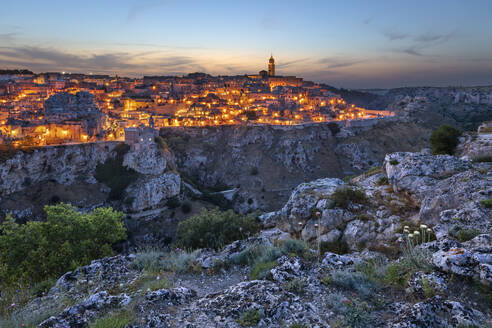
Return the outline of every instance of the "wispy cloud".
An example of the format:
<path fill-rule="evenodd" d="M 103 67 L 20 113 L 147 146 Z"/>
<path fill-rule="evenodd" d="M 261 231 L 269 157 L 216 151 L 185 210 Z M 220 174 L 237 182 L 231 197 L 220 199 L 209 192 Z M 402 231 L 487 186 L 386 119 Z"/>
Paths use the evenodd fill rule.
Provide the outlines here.
<path fill-rule="evenodd" d="M 409 37 L 409 34 L 404 33 L 393 30 L 387 29 L 383 31 L 383 35 L 391 41 L 400 40 L 401 40 L 405 39 Z"/>
<path fill-rule="evenodd" d="M 319 59 L 317 62 L 318 64 L 322 64 L 324 68 L 330 70 L 334 69 L 347 67 L 355 65 L 363 62 L 366 60 L 360 60 L 343 58 L 333 57 L 326 57 Z"/>
<path fill-rule="evenodd" d="M 9 33 L 0 33 L 0 41 L 5 42 L 11 43 L 12 42 L 17 38 L 18 34 L 17 32 L 11 32 Z"/>
<path fill-rule="evenodd" d="M 203 70 L 203 66 L 200 66 L 193 57 L 169 55 L 161 52 L 143 52 L 131 54 L 123 52 L 83 55 L 68 53 L 51 48 L 29 47 L 26 46 L 22 47 L 0 47 L 0 65 L 16 65 L 25 66 L 27 62 L 30 68 L 41 70 L 56 70 L 79 71 L 110 72 L 120 71 L 121 72 L 138 72 L 142 73 L 152 71 L 175 71 L 188 72 L 192 70 Z"/>

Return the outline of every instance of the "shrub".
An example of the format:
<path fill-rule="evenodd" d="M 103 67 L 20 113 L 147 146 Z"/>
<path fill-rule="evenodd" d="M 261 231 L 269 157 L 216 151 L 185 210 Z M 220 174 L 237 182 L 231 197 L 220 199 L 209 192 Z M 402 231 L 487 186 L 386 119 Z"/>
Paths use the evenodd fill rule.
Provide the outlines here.
<path fill-rule="evenodd" d="M 346 209 L 350 202 L 359 203 L 364 203 L 366 200 L 366 196 L 364 192 L 360 190 L 346 187 L 342 187 L 337 189 L 331 196 L 331 198 L 335 203 L 336 206 Z"/>
<path fill-rule="evenodd" d="M 270 262 L 275 260 L 281 256 L 282 254 L 281 250 L 275 247 L 267 245 L 262 244 L 258 245 L 250 246 L 244 250 L 231 258 L 231 262 L 235 264 L 250 265 L 254 264 L 258 262 Z"/>
<path fill-rule="evenodd" d="M 343 321 L 344 327 L 357 328 L 363 328 L 372 326 L 373 320 L 366 308 L 366 307 L 353 303 L 347 305 L 347 310 L 345 313 Z"/>
<path fill-rule="evenodd" d="M 325 283 L 329 282 L 329 283 L 345 288 L 349 290 L 354 290 L 358 292 L 362 297 L 366 297 L 370 295 L 375 288 L 376 287 L 363 272 L 357 271 L 353 272 L 348 270 L 336 270 L 331 273 L 328 280 L 325 279 Z"/>
<path fill-rule="evenodd" d="M 179 197 L 175 196 L 173 196 L 167 200 L 166 205 L 168 208 L 173 209 L 177 208 L 182 205 L 179 199 Z"/>
<path fill-rule="evenodd" d="M 130 149 L 122 146 L 127 146 L 126 144 L 115 149 L 117 153 L 114 159 L 109 157 L 104 163 L 96 165 L 95 177 L 97 181 L 106 184 L 111 190 L 109 196 L 110 200 L 118 200 L 122 199 L 124 191 L 129 185 L 138 179 L 139 175 L 135 170 L 122 166 L 124 154 Z"/>
<path fill-rule="evenodd" d="M 255 263 L 251 269 L 251 271 L 249 277 L 250 280 L 258 280 L 256 279 L 262 280 L 267 279 L 269 278 L 271 274 L 270 270 L 277 266 L 277 261 L 264 262 L 260 261 L 260 262 Z"/>
<path fill-rule="evenodd" d="M 480 204 L 483 206 L 487 208 L 492 208 L 492 199 L 485 199 L 487 200 L 482 200 L 481 199 Z"/>
<path fill-rule="evenodd" d="M 253 167 L 251 170 L 251 175 L 258 175 L 259 171 L 257 167 Z"/>
<path fill-rule="evenodd" d="M 287 255 L 291 255 L 303 257 L 309 257 L 310 252 L 308 251 L 310 250 L 307 244 L 303 241 L 295 239 L 288 239 L 283 242 L 282 245 L 281 249 L 283 253 Z"/>
<path fill-rule="evenodd" d="M 341 255 L 349 253 L 349 249 L 348 244 L 344 241 L 340 239 L 339 240 L 332 242 L 322 242 L 320 245 L 320 252 L 321 254 L 325 254 L 327 252 L 333 253 Z"/>
<path fill-rule="evenodd" d="M 193 272 L 197 272 L 201 271 L 201 265 L 195 262 L 200 252 L 198 250 L 191 253 L 180 251 L 171 252 L 165 256 L 161 263 L 164 270 L 169 271 L 180 273 Z"/>
<path fill-rule="evenodd" d="M 395 159 L 393 159 L 388 162 L 392 165 L 397 165 L 400 163 Z"/>
<path fill-rule="evenodd" d="M 110 208 L 98 208 L 89 213 L 80 213 L 71 205 L 61 203 L 53 206 L 44 206 L 47 217 L 46 222 L 32 221 L 21 225 L 16 223 L 9 215 L 0 227 L 0 281 L 9 283 L 16 282 L 36 283 L 51 277 L 58 276 L 79 266 L 88 264 L 91 260 L 112 255 L 111 244 L 126 238 L 126 230 L 123 223 L 124 213 L 114 211 Z"/>
<path fill-rule="evenodd" d="M 123 328 L 127 326 L 131 322 L 132 316 L 126 311 L 122 311 L 117 313 L 111 313 L 102 318 L 99 319 L 94 322 L 89 324 L 89 328 Z"/>
<path fill-rule="evenodd" d="M 209 248 L 218 249 L 231 242 L 237 240 L 244 239 L 258 231 L 259 227 L 254 217 L 250 215 L 244 216 L 235 213 L 231 210 L 223 211 L 216 209 L 209 210 L 203 209 L 201 213 L 179 223 L 176 235 L 176 246 L 188 249 Z"/>
<path fill-rule="evenodd" d="M 306 282 L 300 279 L 296 278 L 286 283 L 285 288 L 287 291 L 292 292 L 296 294 L 302 294 L 306 285 Z"/>
<path fill-rule="evenodd" d="M 296 323 L 292 323 L 289 327 L 290 328 L 308 328 L 310 327 L 306 324 L 304 323 L 294 322 Z"/>
<path fill-rule="evenodd" d="M 253 309 L 255 308 L 249 310 L 242 313 L 240 317 L 237 321 L 238 323 L 241 327 L 245 327 L 256 326 L 260 320 L 262 316 L 262 313 L 257 309 Z"/>
<path fill-rule="evenodd" d="M 388 177 L 387 177 L 383 176 L 385 177 L 380 177 L 377 181 L 376 183 L 378 186 L 387 185 L 389 184 L 389 180 Z"/>
<path fill-rule="evenodd" d="M 141 271 L 158 272 L 162 269 L 161 260 L 165 255 L 165 253 L 157 249 L 150 248 L 148 249 L 143 249 L 137 252 L 135 255 L 136 256 L 130 266 L 134 269 Z"/>
<path fill-rule="evenodd" d="M 462 133 L 457 129 L 448 125 L 441 125 L 437 130 L 433 131 L 430 138 L 431 150 L 433 154 L 448 154 L 452 155 L 454 152 L 459 142 L 459 137 Z"/>
<path fill-rule="evenodd" d="M 465 242 L 470 240 L 474 238 L 481 233 L 479 231 L 475 229 L 461 229 L 453 236 L 456 238 L 461 242 Z"/>

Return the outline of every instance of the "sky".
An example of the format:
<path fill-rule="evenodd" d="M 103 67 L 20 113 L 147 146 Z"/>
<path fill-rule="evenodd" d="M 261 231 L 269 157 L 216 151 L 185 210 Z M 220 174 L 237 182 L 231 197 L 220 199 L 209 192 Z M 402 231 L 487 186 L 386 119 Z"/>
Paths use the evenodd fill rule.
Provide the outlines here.
<path fill-rule="evenodd" d="M 198 71 L 216 75 L 252 74 L 266 68 L 268 58 L 273 54 L 278 75 L 295 75 L 309 80 L 347 88 L 385 88 L 409 86 L 492 85 L 492 0 L 349 0 L 300 0 L 292 1 L 261 0 L 207 0 L 85 0 L 81 1 L 35 0 L 0 0 L 0 68 L 27 68 L 36 72 L 57 71 L 111 74 L 140 77 L 144 75 L 181 75 Z"/>

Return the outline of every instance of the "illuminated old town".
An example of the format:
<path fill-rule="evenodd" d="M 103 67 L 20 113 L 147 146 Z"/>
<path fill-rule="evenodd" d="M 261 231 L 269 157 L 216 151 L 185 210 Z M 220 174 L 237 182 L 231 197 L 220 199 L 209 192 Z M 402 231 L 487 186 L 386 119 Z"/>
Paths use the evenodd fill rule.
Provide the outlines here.
<path fill-rule="evenodd" d="M 158 129 L 165 127 L 253 124 L 290 125 L 336 121 L 343 123 L 353 120 L 373 119 L 393 115 L 387 111 L 366 110 L 349 103 L 323 85 L 310 82 L 294 76 L 276 76 L 275 71 L 275 60 L 272 55 L 268 62 L 268 70 L 261 70 L 258 74 L 231 76 L 213 76 L 203 73 L 192 73 L 182 77 L 170 76 L 145 76 L 141 78 L 130 78 L 106 75 L 76 74 L 66 72 L 34 74 L 30 71 L 3 71 L 0 77 L 0 137 L 2 143 L 17 146 L 39 146 L 64 143 L 72 143 L 111 140 L 123 140 L 131 130 L 147 127 Z"/>

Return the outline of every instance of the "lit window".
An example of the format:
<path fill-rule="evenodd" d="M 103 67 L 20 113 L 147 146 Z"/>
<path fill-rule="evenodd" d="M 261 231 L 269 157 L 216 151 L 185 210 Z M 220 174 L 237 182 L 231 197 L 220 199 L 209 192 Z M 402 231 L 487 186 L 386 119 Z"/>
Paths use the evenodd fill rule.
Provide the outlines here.
<path fill-rule="evenodd" d="M 149 138 L 149 141 L 151 141 L 151 138 Z"/>

